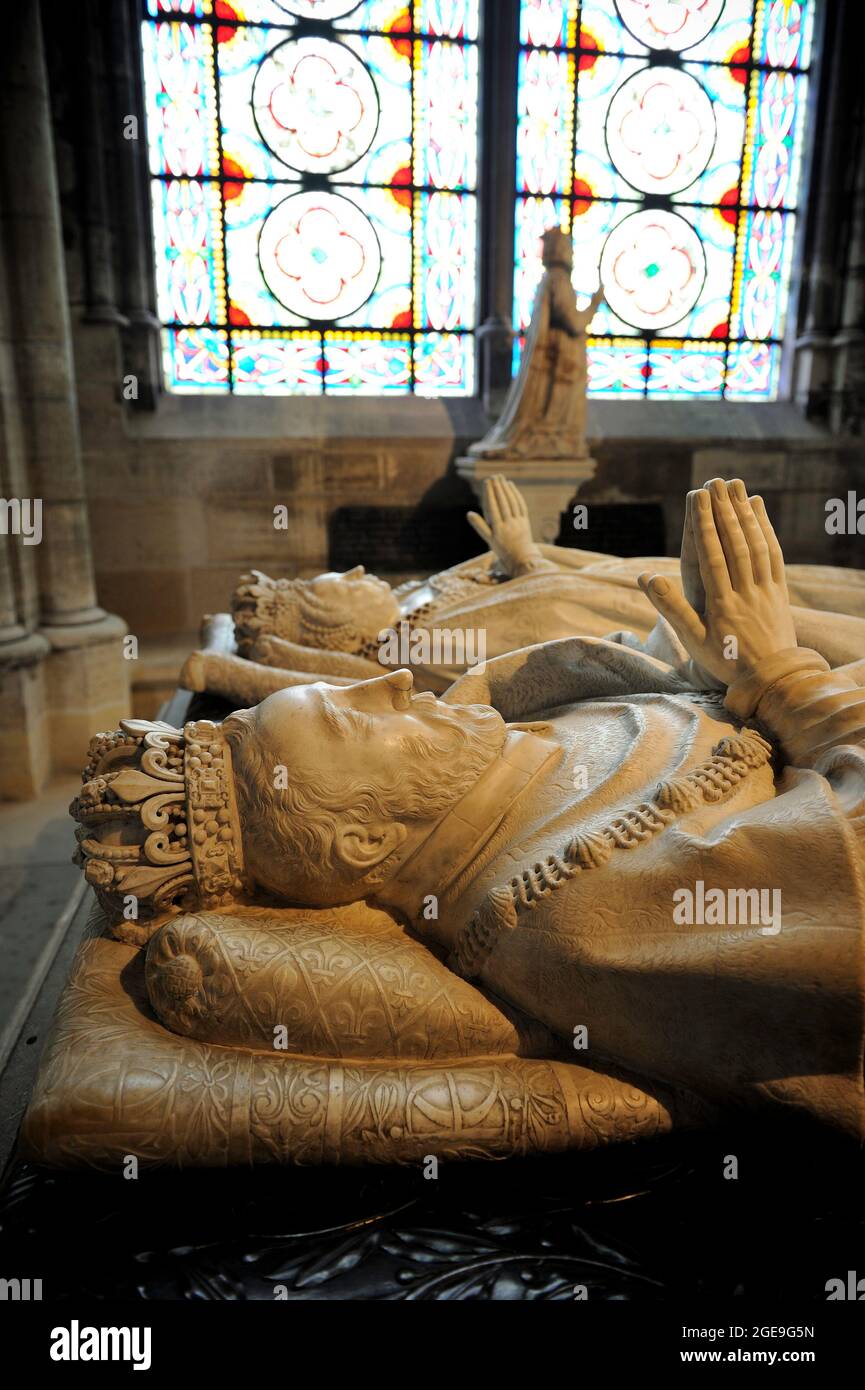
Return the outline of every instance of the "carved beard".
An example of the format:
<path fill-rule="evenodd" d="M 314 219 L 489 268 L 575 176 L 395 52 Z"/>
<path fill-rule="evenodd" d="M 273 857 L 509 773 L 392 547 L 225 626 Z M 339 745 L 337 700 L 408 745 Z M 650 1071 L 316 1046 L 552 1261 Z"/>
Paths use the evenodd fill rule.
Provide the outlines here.
<path fill-rule="evenodd" d="M 483 705 L 440 705 L 431 712 L 430 723 L 435 725 L 435 734 L 420 738 L 402 738 L 399 744 L 406 760 L 401 776 L 401 805 L 393 810 L 401 820 L 431 820 L 442 815 L 465 795 L 501 752 L 508 732 L 501 715 Z"/>
<path fill-rule="evenodd" d="M 333 855 L 334 831 L 348 812 L 370 819 L 428 822 L 440 819 L 467 793 L 500 752 L 508 732 L 500 716 L 487 706 L 444 706 L 431 708 L 427 721 L 434 731 L 423 738 L 405 738 L 398 772 L 386 784 L 372 759 L 369 780 L 363 787 L 345 781 L 336 770 L 294 768 L 287 789 L 275 791 L 271 771 L 280 758 L 265 750 L 244 712 L 231 718 L 224 727 L 233 748 L 235 774 L 243 827 L 247 869 L 259 884 L 291 901 L 319 905 L 353 900 L 382 881 L 394 866 L 394 856 L 375 868 L 366 879 L 350 879 L 338 865 Z"/>
<path fill-rule="evenodd" d="M 484 706 L 445 706 L 431 708 L 429 721 L 438 731 L 434 737 L 401 739 L 400 746 L 408 761 L 404 784 L 411 793 L 408 804 L 413 808 L 422 803 L 427 816 L 448 809 L 466 794 L 502 749 L 507 733 L 506 726 L 497 712 Z M 407 807 L 400 814 L 412 816 Z"/>
<path fill-rule="evenodd" d="M 440 735 L 434 738 L 413 737 L 400 740 L 400 748 L 406 758 L 406 767 L 400 778 L 400 794 L 388 801 L 387 810 L 393 818 L 404 821 L 431 821 L 444 816 L 471 790 L 500 753 L 507 735 L 507 728 L 497 712 L 484 706 L 444 707 L 435 710 L 428 721 L 440 727 Z M 401 861 L 402 852 L 398 850 L 363 878 L 363 883 L 372 891 L 385 882 Z"/>

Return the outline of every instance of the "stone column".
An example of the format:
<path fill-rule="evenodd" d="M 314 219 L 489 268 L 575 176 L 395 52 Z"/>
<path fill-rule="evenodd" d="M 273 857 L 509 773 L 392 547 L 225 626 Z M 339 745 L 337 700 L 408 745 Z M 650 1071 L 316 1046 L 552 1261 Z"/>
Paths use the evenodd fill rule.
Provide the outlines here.
<path fill-rule="evenodd" d="M 26 437 L 29 479 L 34 496 L 42 500 L 44 545 L 38 547 L 41 617 L 47 627 L 93 624 L 106 618 L 96 601 L 80 445 L 57 184 L 39 6 L 22 6 L 5 32 L 0 89 L 0 175 L 4 191 L 4 242 L 14 278 L 10 276 L 9 289 L 16 339 L 15 350 L 22 419 Z"/>
<path fill-rule="evenodd" d="M 112 228 L 109 191 L 109 165 L 105 136 L 112 128 L 105 92 L 106 80 L 103 53 L 104 6 L 101 13 L 97 0 L 87 0 L 71 17 L 79 32 L 77 57 L 81 64 L 82 90 L 76 105 L 78 117 L 74 138 L 77 146 L 89 155 L 81 161 L 83 244 L 85 268 L 86 300 L 85 323 L 125 326 L 127 321 L 118 309 L 115 279 Z"/>
<path fill-rule="evenodd" d="M 818 135 L 812 161 L 813 175 L 809 206 L 810 221 L 805 249 L 804 315 L 801 333 L 797 340 L 793 387 L 795 399 L 810 418 L 826 423 L 836 433 L 861 432 L 865 408 L 863 401 L 863 344 L 865 340 L 863 313 L 863 263 L 865 256 L 865 107 L 859 65 L 865 34 L 865 11 L 859 0 L 837 0 L 824 8 L 820 99 L 817 108 Z"/>
<path fill-rule="evenodd" d="M 119 142 L 125 147 L 114 168 L 115 184 L 113 190 L 118 214 L 120 265 L 120 304 L 125 322 L 122 335 L 124 374 L 135 375 L 139 389 L 129 404 L 136 410 L 155 410 L 161 385 L 160 344 L 161 325 L 154 312 L 155 295 L 150 200 L 150 174 L 147 150 L 140 56 L 140 8 L 138 0 L 114 0 L 111 23 L 106 39 L 106 60 L 110 95 L 106 107 L 116 128 L 136 136 Z M 99 15 L 91 20 L 91 28 L 98 25 Z"/>
<path fill-rule="evenodd" d="M 29 485 L 15 358 L 15 335 L 11 316 L 8 279 L 9 269 L 3 234 L 3 191 L 0 189 L 0 493 L 7 502 L 32 497 Z M 36 575 L 35 550 L 9 529 L 2 537 L 0 552 L 0 645 L 15 641 L 34 630 L 39 620 L 38 584 Z"/>
<path fill-rule="evenodd" d="M 20 512 L 21 500 L 30 497 L 15 362 L 15 342 L 10 318 L 6 262 L 2 237 L 2 211 L 0 207 L 0 508 L 0 704 L 4 713 L 0 726 L 0 797 L 20 799 L 37 795 L 50 773 L 50 753 L 45 704 L 45 680 L 44 659 L 51 649 L 46 639 L 36 632 L 39 615 L 34 546 L 26 544 L 20 529 Z"/>
<path fill-rule="evenodd" d="M 851 185 L 848 196 L 848 218 L 849 232 L 844 272 L 839 329 L 833 341 L 835 357 L 831 415 L 830 422 L 835 432 L 862 435 L 865 430 L 865 102 L 860 97 L 857 114 L 851 112 L 855 158 L 852 162 Z"/>
<path fill-rule="evenodd" d="M 0 59 L 0 186 L 3 190 L 2 233 L 12 339 L 11 347 L 28 497 L 41 505 L 41 541 L 33 547 L 38 582 L 41 635 L 51 647 L 45 677 L 52 760 L 56 768 L 78 767 L 89 736 L 128 709 L 128 669 L 120 644 L 126 625 L 101 609 L 96 599 L 79 431 L 70 320 L 48 88 L 39 5 L 21 5 L 8 19 Z"/>
<path fill-rule="evenodd" d="M 480 245 L 483 249 L 480 264 L 480 326 L 478 332 L 480 381 L 485 410 L 494 418 L 501 412 L 511 382 L 513 354 L 512 346 L 514 213 L 516 182 L 516 98 L 519 33 L 519 0 L 487 0 L 483 13 L 481 144 L 480 183 Z"/>
<path fill-rule="evenodd" d="M 843 194 L 845 145 L 847 139 L 845 101 L 852 57 L 837 41 L 846 0 L 841 0 L 824 15 L 822 38 L 822 79 L 819 96 L 812 91 L 811 99 L 818 130 L 811 161 L 816 177 L 816 196 L 812 205 L 811 224 L 807 229 L 804 262 L 807 268 L 803 278 L 803 316 L 797 341 L 793 388 L 795 398 L 810 419 L 828 419 L 832 371 L 832 333 L 837 320 L 839 285 L 837 259 L 839 224 L 839 201 Z"/>

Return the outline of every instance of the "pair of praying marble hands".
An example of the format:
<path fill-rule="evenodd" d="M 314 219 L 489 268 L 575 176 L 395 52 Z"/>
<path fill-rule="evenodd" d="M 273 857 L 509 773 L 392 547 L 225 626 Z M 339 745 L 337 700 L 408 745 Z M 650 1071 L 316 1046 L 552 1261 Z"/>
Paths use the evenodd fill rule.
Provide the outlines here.
<path fill-rule="evenodd" d="M 788 594 L 783 555 L 761 497 L 749 497 L 742 481 L 715 479 L 688 494 L 681 554 L 682 591 L 662 575 L 641 574 L 639 585 L 663 619 L 668 622 L 693 661 L 697 683 L 729 686 L 755 669 L 765 658 L 798 646 Z"/>
<path fill-rule="evenodd" d="M 644 572 L 637 582 L 662 618 L 669 624 L 692 660 L 692 675 L 697 685 L 727 687 L 767 657 L 798 645 L 788 596 L 783 555 L 761 497 L 749 497 L 743 481 L 714 479 L 688 494 L 681 552 L 682 590 L 665 577 Z M 495 554 L 505 571 L 512 576 L 530 569 L 542 557 L 533 539 L 526 503 L 517 488 L 504 477 L 488 479 L 484 499 L 484 517 L 470 511 L 468 522 Z"/>

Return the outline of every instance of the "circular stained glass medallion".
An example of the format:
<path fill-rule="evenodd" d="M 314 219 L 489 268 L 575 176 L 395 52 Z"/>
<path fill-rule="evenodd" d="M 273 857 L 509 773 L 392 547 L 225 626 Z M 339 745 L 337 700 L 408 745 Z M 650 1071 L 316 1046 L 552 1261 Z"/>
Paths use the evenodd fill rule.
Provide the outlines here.
<path fill-rule="evenodd" d="M 350 199 L 327 192 L 307 192 L 292 195 L 276 206 L 264 221 L 259 238 L 259 259 L 265 282 L 277 300 L 292 313 L 314 321 L 338 320 L 356 311 L 369 299 L 378 281 L 382 260 L 377 234 L 369 218 Z"/>
<path fill-rule="evenodd" d="M 314 36 L 285 41 L 262 60 L 253 83 L 252 103 L 258 129 L 265 144 L 285 164 L 300 172 L 328 175 L 350 168 L 367 152 L 375 136 L 379 120 L 379 103 L 373 78 L 359 57 L 346 45 Z"/>
<path fill-rule="evenodd" d="M 716 138 L 715 113 L 709 96 L 695 78 L 677 68 L 650 66 L 634 74 L 619 87 L 611 101 L 606 122 L 606 141 L 611 160 L 620 173 L 638 190 L 649 193 L 668 194 L 683 191 L 703 173 L 710 161 Z"/>
<path fill-rule="evenodd" d="M 629 215 L 610 232 L 601 255 L 600 274 L 608 306 L 624 322 L 636 328 L 654 331 L 676 324 L 693 308 L 701 293 L 706 275 L 705 253 L 696 231 L 683 217 L 665 210 L 644 210 Z"/>
<path fill-rule="evenodd" d="M 700 42 L 714 27 L 724 7 L 725 0 L 615 0 L 616 7 L 623 23 L 637 40 L 652 49 L 682 51 Z"/>
<path fill-rule="evenodd" d="M 343 17 L 359 7 L 360 0 L 275 0 L 279 7 L 288 13 L 300 19 L 309 19 L 330 20 Z"/>

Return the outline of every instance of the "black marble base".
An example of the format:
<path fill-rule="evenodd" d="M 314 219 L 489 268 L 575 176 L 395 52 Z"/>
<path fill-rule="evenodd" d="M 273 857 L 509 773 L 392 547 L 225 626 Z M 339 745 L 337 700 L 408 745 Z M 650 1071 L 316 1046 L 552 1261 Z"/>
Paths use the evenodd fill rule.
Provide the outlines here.
<path fill-rule="evenodd" d="M 136 1180 L 89 1174 L 51 1173 L 19 1163 L 12 1168 L 0 1200 L 0 1273 L 43 1279 L 43 1300 L 573 1300 L 580 1285 L 591 1301 L 746 1300 L 798 1302 L 825 1301 L 827 1280 L 865 1269 L 861 1158 L 842 1147 L 750 1135 L 694 1136 L 580 1156 L 491 1164 L 441 1165 L 437 1179 L 413 1169 L 144 1173 Z M 730 1154 L 738 1157 L 738 1179 L 724 1178 Z"/>

